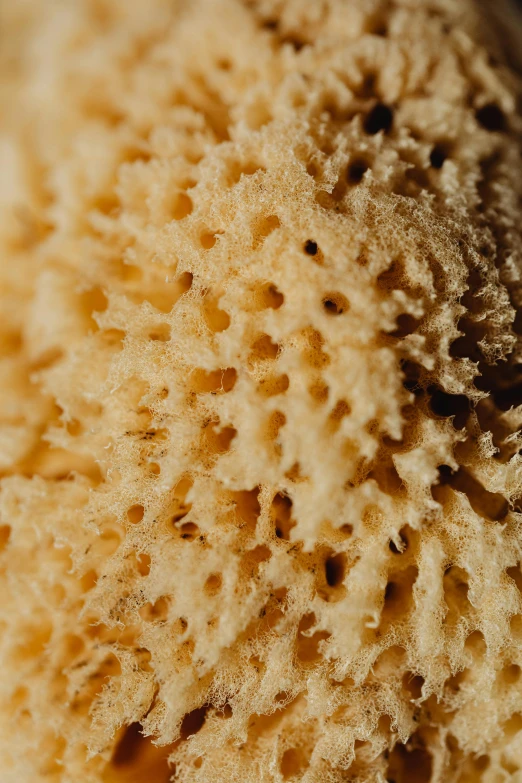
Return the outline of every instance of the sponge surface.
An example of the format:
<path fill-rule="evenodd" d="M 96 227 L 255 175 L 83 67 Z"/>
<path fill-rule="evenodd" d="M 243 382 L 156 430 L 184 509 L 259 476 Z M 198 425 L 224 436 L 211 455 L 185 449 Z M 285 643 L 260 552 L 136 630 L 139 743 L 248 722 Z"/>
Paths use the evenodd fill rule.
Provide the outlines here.
<path fill-rule="evenodd" d="M 4 783 L 156 783 L 295 782 L 496 783 L 522 780 L 522 436 L 522 252 L 521 67 L 515 21 L 476 0 L 20 0 L 0 3 L 0 660 L 0 780 Z"/>

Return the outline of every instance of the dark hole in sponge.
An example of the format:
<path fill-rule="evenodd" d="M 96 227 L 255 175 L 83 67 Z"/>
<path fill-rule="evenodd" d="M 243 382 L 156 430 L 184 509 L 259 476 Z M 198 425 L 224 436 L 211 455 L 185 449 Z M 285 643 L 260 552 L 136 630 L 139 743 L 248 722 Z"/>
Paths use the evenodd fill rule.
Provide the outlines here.
<path fill-rule="evenodd" d="M 264 309 L 265 308 L 279 309 L 284 302 L 284 296 L 277 288 L 274 284 L 270 283 L 265 288 L 262 292 Z"/>
<path fill-rule="evenodd" d="M 493 395 L 495 404 L 500 410 L 506 411 L 513 407 L 517 407 L 522 404 L 522 384 L 519 383 L 507 388 L 494 391 Z"/>
<path fill-rule="evenodd" d="M 406 745 L 397 742 L 389 757 L 389 765 L 387 773 L 387 780 L 399 783 L 429 783 L 432 778 L 432 758 L 429 752 L 423 745 L 421 738 L 414 735 Z"/>
<path fill-rule="evenodd" d="M 366 117 L 364 124 L 364 130 L 369 134 L 374 135 L 381 131 L 388 133 L 391 129 L 393 122 L 393 113 L 390 107 L 382 103 L 377 103 Z"/>
<path fill-rule="evenodd" d="M 327 299 L 323 302 L 325 310 L 333 314 L 338 314 L 338 309 L 334 301 L 330 300 L 331 299 Z"/>
<path fill-rule="evenodd" d="M 516 566 L 510 567 L 506 569 L 506 574 L 513 579 L 517 587 L 522 595 L 522 572 L 520 567 L 520 563 Z"/>
<path fill-rule="evenodd" d="M 369 168 L 368 163 L 364 160 L 360 159 L 356 159 L 349 164 L 347 171 L 347 180 L 352 183 L 359 183 L 362 179 L 364 175 Z"/>
<path fill-rule="evenodd" d="M 451 467 L 445 464 L 443 464 L 438 467 L 439 477 L 439 483 L 446 484 L 450 482 L 451 478 L 455 472 Z"/>
<path fill-rule="evenodd" d="M 411 361 L 401 361 L 401 367 L 404 377 L 403 385 L 405 389 L 417 396 L 423 393 L 423 389 L 420 384 L 421 372 L 421 366 Z"/>
<path fill-rule="evenodd" d="M 398 592 L 397 585 L 393 582 L 389 582 L 386 586 L 384 596 L 385 602 L 392 600 L 397 596 Z"/>
<path fill-rule="evenodd" d="M 190 522 L 186 522 L 180 526 L 181 537 L 182 539 L 192 541 L 199 535 L 199 530 L 198 526 L 194 523 Z"/>
<path fill-rule="evenodd" d="M 284 780 L 295 779 L 297 775 L 301 776 L 302 771 L 308 767 L 309 763 L 308 756 L 304 748 L 288 748 L 283 754 L 281 760 L 280 769 Z"/>
<path fill-rule="evenodd" d="M 300 52 L 303 47 L 305 46 L 305 42 L 294 35 L 286 35 L 281 37 L 281 44 L 290 44 L 296 52 Z"/>
<path fill-rule="evenodd" d="M 7 525 L 0 525 L 0 552 L 4 549 L 9 541 L 11 533 L 11 527 Z"/>
<path fill-rule="evenodd" d="M 144 739 L 142 732 L 142 727 L 140 723 L 136 722 L 129 725 L 126 729 L 122 737 L 116 747 L 112 760 L 112 764 L 116 767 L 125 766 L 131 764 L 139 752 L 140 746 Z"/>
<path fill-rule="evenodd" d="M 142 734 L 142 727 L 140 723 L 133 723 L 124 728 L 124 732 L 116 747 L 110 765 L 109 777 L 104 776 L 104 780 L 109 780 L 113 783 L 130 783 L 130 781 L 154 781 L 154 783 L 169 783 L 174 772 L 169 763 L 169 757 L 173 749 L 173 745 L 159 747 L 152 743 L 152 739 Z"/>
<path fill-rule="evenodd" d="M 325 560 L 325 573 L 327 584 L 331 587 L 338 587 L 343 581 L 345 575 L 346 565 L 346 556 L 343 552 L 329 557 Z"/>
<path fill-rule="evenodd" d="M 476 111 L 476 116 L 478 123 L 487 130 L 494 132 L 503 131 L 506 125 L 505 116 L 499 106 L 493 103 L 489 103 Z"/>
<path fill-rule="evenodd" d="M 328 294 L 323 298 L 323 307 L 326 312 L 331 315 L 340 315 L 349 309 L 349 303 L 345 296 L 339 292 Z"/>
<path fill-rule="evenodd" d="M 312 240 L 307 240 L 304 246 L 304 248 L 305 252 L 309 255 L 314 256 L 317 254 L 318 250 L 318 246 L 316 242 Z"/>
<path fill-rule="evenodd" d="M 385 22 L 381 22 L 376 24 L 376 25 L 372 31 L 373 35 L 381 37 L 386 37 L 388 33 L 388 29 L 386 24 Z"/>
<path fill-rule="evenodd" d="M 419 324 L 419 320 L 413 317 L 411 314 L 403 313 L 396 318 L 396 327 L 390 334 L 392 337 L 401 338 L 405 337 L 414 332 Z"/>
<path fill-rule="evenodd" d="M 278 539 L 290 540 L 290 532 L 295 523 L 291 518 L 292 502 L 288 496 L 280 492 L 275 495 L 271 505 L 271 515 L 275 523 L 275 532 Z"/>
<path fill-rule="evenodd" d="M 453 471 L 448 465 L 439 465 L 439 485 L 448 485 L 467 496 L 471 506 L 477 514 L 490 521 L 502 521 L 506 516 L 509 510 L 509 503 L 501 494 L 489 492 L 476 478 L 461 467 L 457 471 Z"/>
<path fill-rule="evenodd" d="M 465 395 L 459 394 L 450 394 L 435 386 L 429 386 L 428 391 L 431 397 L 430 402 L 431 409 L 437 416 L 444 417 L 454 417 L 454 424 L 455 428 L 460 429 L 465 425 L 470 409 L 470 401 Z"/>
<path fill-rule="evenodd" d="M 410 672 L 406 672 L 403 678 L 403 683 L 404 687 L 409 693 L 413 699 L 417 699 L 421 698 L 422 694 L 422 687 L 424 684 L 424 678 L 419 675 L 414 675 Z"/>
<path fill-rule="evenodd" d="M 312 663 L 321 659 L 322 655 L 319 648 L 321 642 L 329 638 L 331 634 L 323 630 L 319 630 L 311 635 L 306 633 L 316 624 L 316 617 L 314 613 L 309 613 L 302 618 L 298 626 L 297 645 L 297 656 L 300 661 L 306 663 Z"/>
<path fill-rule="evenodd" d="M 136 524 L 140 522 L 143 518 L 144 514 L 144 507 L 140 504 L 136 504 L 131 507 L 127 512 L 127 516 L 129 520 L 132 524 Z"/>
<path fill-rule="evenodd" d="M 209 706 L 205 705 L 203 707 L 197 708 L 184 716 L 181 726 L 180 733 L 181 739 L 185 740 L 189 737 L 197 733 L 202 727 L 205 721 L 207 711 Z"/>
<path fill-rule="evenodd" d="M 418 569 L 414 566 L 408 566 L 407 568 L 393 575 L 389 580 L 386 586 L 384 594 L 384 602 L 381 619 L 382 629 L 383 631 L 391 622 L 395 622 L 408 613 L 412 607 L 413 601 L 413 587 L 418 575 Z"/>
<path fill-rule="evenodd" d="M 406 527 L 403 527 L 399 532 L 399 539 L 398 546 L 392 538 L 389 542 L 389 547 L 390 551 L 394 554 L 401 554 L 407 550 L 409 542 L 406 533 Z"/>
<path fill-rule="evenodd" d="M 447 153 L 443 146 L 437 144 L 433 149 L 430 155 L 430 163 L 433 168 L 437 169 L 441 169 L 447 157 Z"/>

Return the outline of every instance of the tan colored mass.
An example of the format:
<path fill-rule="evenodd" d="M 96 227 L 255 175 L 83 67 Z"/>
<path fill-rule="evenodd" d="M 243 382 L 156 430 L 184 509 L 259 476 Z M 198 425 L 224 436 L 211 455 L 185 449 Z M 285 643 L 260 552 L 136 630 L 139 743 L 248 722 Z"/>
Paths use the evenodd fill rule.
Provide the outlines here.
<path fill-rule="evenodd" d="M 2 0 L 0 6 L 0 652 L 0 783 L 392 783 L 522 782 L 522 232 L 522 69 L 515 17 L 501 19 L 501 4 L 462 0 Z"/>

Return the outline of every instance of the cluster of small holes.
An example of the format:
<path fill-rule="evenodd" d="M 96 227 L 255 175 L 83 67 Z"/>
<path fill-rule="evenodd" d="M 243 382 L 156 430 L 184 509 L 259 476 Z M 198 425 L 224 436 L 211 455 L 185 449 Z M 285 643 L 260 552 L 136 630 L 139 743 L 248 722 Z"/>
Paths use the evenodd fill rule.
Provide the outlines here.
<path fill-rule="evenodd" d="M 286 471 L 287 485 L 267 500 L 265 488 L 231 493 L 238 530 L 252 535 L 264 514 L 268 513 L 274 553 L 293 549 L 292 531 L 296 524 L 293 514 L 292 484 L 309 480 L 298 462 Z M 406 618 L 412 607 L 412 591 L 418 571 L 410 565 L 416 545 L 412 531 L 406 524 L 394 533 L 388 529 L 382 541 L 391 575 L 383 597 L 380 634 Z M 282 396 L 274 403 L 286 411 L 284 393 L 293 386 L 293 376 L 279 371 L 286 344 L 264 332 L 250 333 L 247 365 L 256 381 L 257 394 L 272 404 L 272 397 Z M 312 330 L 302 356 L 312 369 L 306 388 L 314 401 L 324 406 L 328 430 L 340 436 L 353 410 L 348 399 L 336 399 L 319 371 L 331 362 L 323 335 Z M 404 387 L 427 404 L 434 419 L 450 419 L 459 432 L 466 426 L 473 406 L 465 395 L 448 394 L 437 386 L 424 388 L 422 367 L 404 359 Z M 470 473 L 441 465 L 434 496 L 444 504 L 444 492 L 452 490 L 466 494 L 472 507 L 486 520 L 502 521 L 508 512 L 507 501 L 501 496 L 486 491 Z M 212 405 L 211 395 L 221 395 L 215 404 L 231 400 L 222 396 L 234 390 L 241 370 L 225 364 L 237 361 L 231 355 L 216 369 L 197 367 L 187 377 L 187 389 L 195 405 Z M 389 755 L 388 781 L 429 781 L 432 770 L 432 760 L 419 733 L 405 744 L 397 743 Z M 319 598 L 327 602 L 343 596 L 349 561 L 345 552 L 323 547 L 314 568 L 314 583 Z M 354 186 L 373 181 L 369 172 L 375 158 L 374 146 L 381 140 L 365 139 L 365 146 L 340 174 L 332 196 L 324 202 L 342 211 L 342 201 L 365 191 Z M 187 492 L 180 491 L 162 524 L 184 552 L 197 551 L 204 537 L 190 514 L 192 507 L 186 500 Z M 304 615 L 298 627 L 296 646 L 297 660 L 306 667 L 322 664 L 323 643 L 330 637 L 326 630 L 313 630 L 320 621 L 319 612 Z M 193 297 L 212 340 L 231 326 L 231 317 L 222 303 L 223 291 L 208 289 Z M 453 565 L 443 575 L 449 626 L 470 612 L 467 577 Z M 205 422 L 201 449 L 206 458 L 231 450 L 237 433 L 219 409 L 223 422 L 213 412 Z M 406 174 L 410 194 L 441 180 L 437 170 L 443 169 L 453 147 L 444 140 L 435 143 L 429 155 L 430 172 L 411 167 Z M 146 742 L 139 723 L 128 726 L 113 755 L 112 765 L 122 770 L 132 767 Z M 367 136 L 390 136 L 396 125 L 393 107 L 378 101 L 361 119 Z M 381 491 L 399 497 L 401 481 L 396 468 L 380 454 L 373 466 L 362 471 Z M 208 227 L 198 222 L 194 242 L 199 254 L 211 264 L 229 238 L 210 221 Z M 268 446 L 280 458 L 283 452 L 282 439 L 288 415 L 272 408 L 258 425 Z M 134 297 L 167 314 L 193 283 L 192 275 L 186 272 L 172 284 L 171 295 L 158 297 L 136 291 Z M 255 312 L 280 309 L 286 298 L 273 282 L 259 281 L 247 305 Z M 257 579 L 273 554 L 268 545 L 250 545 L 241 551 L 241 566 L 249 581 Z M 285 747 L 280 756 L 280 771 L 284 780 L 303 774 L 311 759 L 298 744 Z M 270 213 L 251 222 L 252 245 L 264 252 L 263 243 L 277 242 L 280 218 Z M 493 133 L 507 130 L 507 119 L 498 105 L 490 103 L 474 111 L 480 127 Z M 229 166 L 227 186 L 247 187 L 247 177 L 262 180 L 265 169 L 253 160 Z M 308 41 L 305 35 L 283 32 L 281 22 L 270 18 L 262 26 L 282 44 L 298 53 Z M 168 205 L 170 219 L 182 221 L 194 213 L 195 201 L 185 190 L 175 193 Z M 170 599 L 166 595 L 141 607 L 140 616 L 148 623 L 165 623 L 169 617 Z M 344 315 L 349 309 L 348 298 L 336 290 L 319 297 L 318 301 L 327 318 Z M 200 732 L 210 708 L 205 704 L 186 715 L 180 727 L 183 741 Z M 108 302 L 102 290 L 92 290 L 83 298 L 93 332 L 99 328 L 92 314 L 105 311 Z M 201 579 L 206 596 L 220 600 L 227 586 L 222 573 L 205 571 Z M 387 337 L 400 340 L 418 331 L 421 321 L 403 312 Z M 301 264 L 325 264 L 324 254 L 315 238 L 302 241 Z M 421 700 L 424 678 L 408 670 L 402 677 L 402 686 L 409 700 Z M 382 291 L 404 288 L 405 272 L 394 265 L 378 279 Z M 142 332 L 152 342 L 167 343 L 176 335 L 170 324 L 159 322 Z M 378 73 L 366 74 L 356 92 L 362 98 L 375 101 L 379 92 Z M 520 389 L 499 389 L 495 401 L 505 411 L 520 398 Z M 121 209 L 118 198 L 100 196 L 94 207 L 109 216 Z M 333 547 L 349 546 L 354 530 L 348 523 L 336 528 Z M 121 347 L 126 336 L 122 330 L 104 329 L 99 337 L 115 347 Z M 372 35 L 387 36 L 388 21 L 379 15 L 364 27 Z M 145 518 L 145 506 L 135 503 L 126 513 L 128 525 L 139 525 Z M 138 574 L 148 577 L 152 560 L 147 553 L 133 553 Z M 246 123 L 259 127 L 271 118 L 261 101 Z M 510 684 L 519 681 L 519 665 L 509 664 L 500 673 L 498 680 Z M 273 628 L 284 615 L 281 608 L 267 608 L 263 621 Z M 100 576 L 94 568 L 82 577 L 82 588 L 87 592 L 95 587 Z M 83 425 L 73 419 L 65 426 L 72 437 L 83 435 Z M 224 74 L 236 67 L 232 59 L 221 57 L 215 64 Z M 135 266 L 125 279 L 140 288 L 143 275 Z M 520 569 L 516 566 L 506 571 L 522 593 Z M 372 744 L 356 739 L 357 761 L 363 757 Z M 146 466 L 152 477 L 161 475 L 162 463 L 149 460 Z M 10 530 L 7 526 L 0 527 L 0 549 L 8 545 Z M 308 174 L 319 179 L 322 163 L 309 163 Z M 522 639 L 522 618 L 516 614 L 510 623 Z M 148 160 L 148 153 L 131 151 L 126 160 Z M 330 116 L 336 121 L 347 120 L 334 102 Z M 262 672 L 267 667 L 256 655 L 251 657 L 252 666 Z M 380 716 L 385 735 L 390 733 L 390 717 Z M 366 267 L 369 257 L 362 250 L 356 263 Z M 290 698 L 284 691 L 274 699 L 278 705 Z M 457 687 L 465 675 L 461 673 L 448 681 Z M 518 726 L 516 717 L 506 724 L 508 733 Z M 224 705 L 223 716 L 229 718 L 233 713 L 229 704 Z M 178 619 L 176 627 L 182 634 L 187 626 Z M 194 762 L 195 769 L 201 768 L 204 758 L 200 756 Z M 365 518 L 374 533 L 379 525 Z M 454 342 L 452 355 L 456 357 L 460 347 Z M 114 537 L 107 550 L 120 542 Z M 162 439 L 151 430 L 151 439 Z M 472 647 L 472 633 L 465 645 Z M 346 688 L 354 685 L 347 677 Z M 332 329 L 333 320 L 323 330 Z M 260 328 L 271 332 L 271 325 Z"/>

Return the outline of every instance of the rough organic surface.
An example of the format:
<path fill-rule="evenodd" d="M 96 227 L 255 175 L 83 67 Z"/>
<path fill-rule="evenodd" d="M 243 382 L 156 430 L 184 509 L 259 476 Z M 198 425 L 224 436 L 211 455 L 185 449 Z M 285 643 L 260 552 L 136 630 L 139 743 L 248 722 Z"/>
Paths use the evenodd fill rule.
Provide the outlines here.
<path fill-rule="evenodd" d="M 0 778 L 3 783 L 164 783 L 293 782 L 498 783 L 522 780 L 522 405 L 522 201 L 520 44 L 510 38 L 517 24 L 490 15 L 500 4 L 460 0 L 0 0 L 0 41 Z"/>

